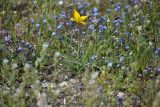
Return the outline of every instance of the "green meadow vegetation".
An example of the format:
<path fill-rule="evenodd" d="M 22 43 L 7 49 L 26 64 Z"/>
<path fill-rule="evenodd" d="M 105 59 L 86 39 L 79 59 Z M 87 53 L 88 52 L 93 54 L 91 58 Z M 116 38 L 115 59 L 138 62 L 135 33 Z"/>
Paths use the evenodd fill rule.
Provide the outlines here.
<path fill-rule="evenodd" d="M 159 107 L 160 91 L 160 0 L 0 0 L 0 106 L 3 107 Z"/>

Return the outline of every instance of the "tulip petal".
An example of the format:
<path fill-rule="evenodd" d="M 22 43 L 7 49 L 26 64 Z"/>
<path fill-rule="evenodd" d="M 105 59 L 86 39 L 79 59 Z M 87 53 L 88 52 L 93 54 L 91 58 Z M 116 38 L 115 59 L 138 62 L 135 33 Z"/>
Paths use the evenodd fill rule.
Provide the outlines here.
<path fill-rule="evenodd" d="M 70 20 L 74 21 L 78 23 L 79 23 L 78 20 L 77 20 L 74 18 L 70 18 Z"/>
<path fill-rule="evenodd" d="M 89 16 L 80 16 L 79 21 L 81 22 L 85 21 L 88 17 Z"/>
<path fill-rule="evenodd" d="M 86 22 L 80 22 L 81 24 L 86 25 Z"/>
<path fill-rule="evenodd" d="M 80 14 L 78 12 L 78 10 L 77 12 L 74 8 L 73 15 L 76 21 L 78 21 L 80 17 Z"/>
<path fill-rule="evenodd" d="M 75 21 L 75 19 L 74 18 L 70 18 L 70 20 Z"/>

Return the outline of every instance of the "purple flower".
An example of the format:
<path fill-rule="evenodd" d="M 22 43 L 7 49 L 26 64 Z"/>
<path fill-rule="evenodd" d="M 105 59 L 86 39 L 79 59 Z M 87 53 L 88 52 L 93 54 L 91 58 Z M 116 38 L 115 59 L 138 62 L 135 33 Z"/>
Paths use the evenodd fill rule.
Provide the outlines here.
<path fill-rule="evenodd" d="M 98 10 L 95 6 L 93 9 L 94 14 L 95 13 L 99 12 L 98 11 Z"/>
<path fill-rule="evenodd" d="M 150 72 L 152 72 L 152 68 L 148 67 L 147 70 Z"/>
<path fill-rule="evenodd" d="M 81 4 L 78 5 L 78 10 L 79 10 L 83 9 L 83 5 Z"/>
<path fill-rule="evenodd" d="M 95 28 L 93 24 L 89 25 L 89 30 L 92 32 L 96 31 L 95 30 Z"/>
<path fill-rule="evenodd" d="M 45 19 L 44 18 L 43 23 L 46 23 L 48 21 Z"/>
<path fill-rule="evenodd" d="M 114 10 L 116 11 L 120 11 L 121 7 L 121 4 L 120 3 L 116 3 L 115 6 Z"/>
<path fill-rule="evenodd" d="M 160 73 L 160 67 L 158 67 L 157 70 L 158 73 Z"/>
<path fill-rule="evenodd" d="M 103 91 L 103 87 L 102 86 L 98 86 L 97 91 L 99 92 L 97 93 L 102 93 Z"/>
<path fill-rule="evenodd" d="M 76 28 L 75 27 L 74 32 L 78 32 L 79 30 L 80 29 Z"/>
<path fill-rule="evenodd" d="M 20 43 L 20 45 L 24 46 L 25 45 L 25 41 L 23 39 Z"/>
<path fill-rule="evenodd" d="M 125 50 L 129 50 L 129 46 L 127 46 L 126 45 Z"/>
<path fill-rule="evenodd" d="M 117 95 L 117 99 L 118 101 L 119 107 L 123 107 L 124 103 L 124 98 L 125 94 L 123 92 L 119 92 Z"/>
<path fill-rule="evenodd" d="M 142 16 L 141 20 L 142 20 L 143 23 L 145 19 L 145 16 Z"/>
<path fill-rule="evenodd" d="M 92 20 L 93 23 L 98 23 L 98 20 L 95 16 Z"/>
<path fill-rule="evenodd" d="M 118 16 L 113 22 L 116 28 L 119 28 L 123 22 Z"/>
<path fill-rule="evenodd" d="M 54 16 L 54 19 L 57 20 L 58 20 L 58 16 Z"/>
<path fill-rule="evenodd" d="M 89 7 L 91 5 L 88 1 L 86 4 L 86 7 Z"/>
<path fill-rule="evenodd" d="M 6 44 L 10 43 L 12 39 L 10 35 L 7 34 L 4 38 L 4 40 Z"/>
<path fill-rule="evenodd" d="M 160 56 L 160 48 L 157 48 L 155 52 L 156 54 Z"/>
<path fill-rule="evenodd" d="M 138 78 L 142 78 L 142 74 L 138 74 L 137 76 Z"/>
<path fill-rule="evenodd" d="M 7 36 L 5 36 L 4 40 L 5 38 L 5 42 L 9 42 L 9 37 Z"/>
<path fill-rule="evenodd" d="M 37 23 L 36 26 L 38 29 L 40 26 L 40 24 Z"/>
<path fill-rule="evenodd" d="M 66 22 L 66 26 L 70 25 L 70 23 L 68 22 Z"/>
<path fill-rule="evenodd" d="M 65 20 L 67 16 L 66 15 L 64 11 L 62 11 L 61 16 L 63 20 Z"/>
<path fill-rule="evenodd" d="M 82 83 L 79 84 L 79 89 L 82 90 L 84 89 L 84 84 Z"/>
<path fill-rule="evenodd" d="M 34 19 L 31 19 L 31 23 L 34 24 Z"/>
<path fill-rule="evenodd" d="M 19 46 L 17 50 L 18 53 L 22 52 L 22 48 Z"/>
<path fill-rule="evenodd" d="M 116 29 L 114 32 L 115 34 L 119 34 L 119 30 Z"/>
<path fill-rule="evenodd" d="M 120 68 L 121 66 L 121 64 L 119 62 L 117 65 L 117 68 Z"/>
<path fill-rule="evenodd" d="M 77 3 L 79 1 L 77 0 L 73 0 L 74 3 Z"/>
<path fill-rule="evenodd" d="M 138 0 L 132 0 L 130 1 L 134 4 L 136 4 L 140 1 Z"/>
<path fill-rule="evenodd" d="M 100 27 L 100 31 L 104 31 L 108 28 L 105 26 L 101 25 Z"/>
<path fill-rule="evenodd" d="M 125 8 L 125 9 L 129 9 L 130 7 L 130 5 L 126 5 Z"/>

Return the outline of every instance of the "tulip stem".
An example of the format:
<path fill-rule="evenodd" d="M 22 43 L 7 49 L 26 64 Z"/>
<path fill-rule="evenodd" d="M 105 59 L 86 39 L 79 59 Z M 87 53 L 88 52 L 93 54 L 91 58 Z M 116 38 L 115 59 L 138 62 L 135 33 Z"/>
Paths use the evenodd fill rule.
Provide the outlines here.
<path fill-rule="evenodd" d="M 77 57 L 79 60 L 80 52 L 80 26 L 79 28 L 78 31 L 79 29 L 78 34 L 78 52 Z"/>

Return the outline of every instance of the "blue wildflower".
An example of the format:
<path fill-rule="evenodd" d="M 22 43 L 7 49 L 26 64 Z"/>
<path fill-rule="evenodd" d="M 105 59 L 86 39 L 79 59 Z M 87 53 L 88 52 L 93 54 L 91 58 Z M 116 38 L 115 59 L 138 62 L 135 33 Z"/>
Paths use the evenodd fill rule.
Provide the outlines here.
<path fill-rule="evenodd" d="M 31 19 L 31 23 L 34 24 L 34 19 Z"/>
<path fill-rule="evenodd" d="M 160 75 L 160 67 L 159 68 L 158 66 L 157 71 Z"/>
<path fill-rule="evenodd" d="M 122 67 L 121 66 L 121 64 L 119 63 L 115 66 L 118 68 Z"/>
<path fill-rule="evenodd" d="M 54 20 L 58 20 L 58 16 L 54 16 Z"/>
<path fill-rule="evenodd" d="M 36 26 L 38 29 L 40 26 L 40 24 L 37 23 Z"/>
<path fill-rule="evenodd" d="M 155 54 L 160 56 L 160 48 L 157 48 L 155 52 Z"/>
<path fill-rule="evenodd" d="M 43 23 L 46 23 L 48 21 L 45 19 L 44 18 Z"/>
<path fill-rule="evenodd" d="M 97 13 L 98 11 L 97 7 L 94 7 L 93 10 L 94 13 Z"/>

